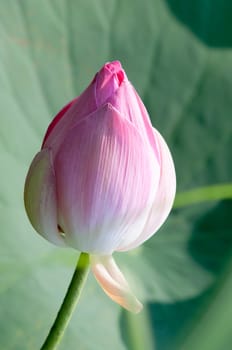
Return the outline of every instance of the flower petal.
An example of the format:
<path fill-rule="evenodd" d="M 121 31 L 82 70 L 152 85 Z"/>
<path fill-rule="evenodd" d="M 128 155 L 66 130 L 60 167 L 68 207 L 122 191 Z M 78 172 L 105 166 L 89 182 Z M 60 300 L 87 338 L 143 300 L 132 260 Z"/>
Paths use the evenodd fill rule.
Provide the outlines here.
<path fill-rule="evenodd" d="M 125 75 L 124 71 L 123 70 L 119 61 L 113 61 L 115 62 L 110 62 L 105 64 L 96 76 L 96 81 L 95 90 L 97 106 L 99 107 L 104 104 L 105 104 L 108 98 L 113 95 L 120 85 L 124 79 Z"/>
<path fill-rule="evenodd" d="M 65 114 L 72 105 L 77 99 L 78 98 L 75 98 L 63 107 L 53 119 L 51 123 L 49 125 L 45 135 L 42 144 L 42 149 L 45 143 L 45 142 L 52 131 L 57 124 Z"/>
<path fill-rule="evenodd" d="M 141 233 L 139 237 L 131 244 L 127 245 L 123 244 L 116 250 L 120 251 L 125 251 L 136 248 L 138 246 L 148 239 L 159 229 L 166 219 L 172 207 L 175 196 L 176 188 L 176 178 L 174 164 L 170 152 L 166 143 L 163 138 L 158 131 L 154 128 L 154 134 L 156 139 L 159 146 L 160 157 L 161 165 L 161 170 L 160 179 L 157 192 L 147 221 L 144 228 Z"/>
<path fill-rule="evenodd" d="M 143 103 L 132 84 L 128 80 L 124 80 L 124 81 L 111 97 L 107 100 L 119 111 L 121 115 L 132 123 L 142 135 L 143 139 L 149 143 L 153 150 L 157 159 L 159 159 L 159 150 L 154 136 L 153 129 L 148 113 Z"/>
<path fill-rule="evenodd" d="M 159 181 L 160 173 L 159 165 L 150 146 L 144 142 L 140 134 L 132 124 L 123 118 L 112 106 L 107 104 L 79 123 L 67 135 L 54 162 L 57 182 L 57 193 L 59 213 L 58 217 L 67 235 L 67 243 L 74 248 L 94 254 L 111 254 L 122 241 L 128 244 L 136 239 L 142 230 L 147 219 Z M 132 224 L 135 229 L 132 233 L 131 230 Z"/>
<path fill-rule="evenodd" d="M 126 309 L 132 312 L 136 313 L 140 312 L 142 308 L 142 304 L 138 300 L 131 291 L 129 286 L 125 278 L 120 270 L 116 264 L 112 256 L 104 256 L 90 255 L 90 261 L 93 273 L 98 282 L 101 286 L 107 295 L 114 301 L 119 304 Z"/>
<path fill-rule="evenodd" d="M 57 245 L 64 245 L 63 239 L 58 230 L 57 225 L 56 193 L 54 172 L 51 161 L 51 152 L 47 148 L 38 153 L 33 160 L 28 173 L 25 184 L 24 199 L 26 211 L 32 225 L 37 232 L 51 242 Z"/>
<path fill-rule="evenodd" d="M 92 82 L 81 95 L 77 97 L 62 109 L 53 120 L 50 125 L 46 133 L 45 138 L 43 142 L 43 148 L 51 148 L 53 151 L 53 155 L 55 156 L 69 129 L 71 128 L 78 122 L 96 110 L 97 106 L 95 96 L 95 84 L 96 83 Z"/>

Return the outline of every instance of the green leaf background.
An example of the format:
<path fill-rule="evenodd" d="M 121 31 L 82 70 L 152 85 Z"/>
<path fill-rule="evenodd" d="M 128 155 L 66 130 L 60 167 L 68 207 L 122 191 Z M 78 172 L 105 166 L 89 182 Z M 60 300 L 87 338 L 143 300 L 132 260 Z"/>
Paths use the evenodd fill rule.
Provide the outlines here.
<path fill-rule="evenodd" d="M 39 349 L 55 317 L 73 272 L 78 252 L 53 247 L 34 232 L 24 212 L 23 199 L 24 180 L 31 161 L 40 146 L 43 135 L 49 122 L 59 109 L 87 86 L 95 73 L 106 61 L 120 59 L 131 81 L 139 92 L 150 114 L 153 124 L 165 137 L 172 151 L 176 167 L 179 192 L 213 184 L 221 184 L 231 181 L 232 126 L 231 122 L 232 104 L 232 4 L 230 0 L 142 0 L 0 0 L 0 161 L 1 167 L 0 180 L 0 348 L 6 350 L 34 350 Z M 116 254 L 115 258 L 145 306 L 144 311 L 140 315 L 134 316 L 122 310 L 108 299 L 90 275 L 80 302 L 60 347 L 61 350 L 100 350 L 105 349 L 128 350 L 185 350 L 198 339 L 196 350 L 228 350 L 232 337 L 229 332 L 222 332 L 232 317 L 221 317 L 224 326 L 211 333 L 213 327 L 204 316 L 209 308 L 215 317 L 219 310 L 231 309 L 229 294 L 222 293 L 220 287 L 226 285 L 231 270 L 228 266 L 232 251 L 231 200 L 207 202 L 173 210 L 168 220 L 156 235 L 141 247 L 132 252 Z M 199 342 L 199 333 L 213 342 Z M 195 327 L 200 324 L 201 333 Z"/>

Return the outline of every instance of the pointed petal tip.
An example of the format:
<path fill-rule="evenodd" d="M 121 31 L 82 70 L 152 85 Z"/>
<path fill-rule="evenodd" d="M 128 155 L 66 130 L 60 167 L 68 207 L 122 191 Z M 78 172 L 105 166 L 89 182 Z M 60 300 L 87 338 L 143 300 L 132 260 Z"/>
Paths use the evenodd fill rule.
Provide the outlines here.
<path fill-rule="evenodd" d="M 143 308 L 143 304 L 137 299 L 136 300 L 137 302 L 134 308 L 132 309 L 134 310 L 128 310 L 136 314 L 140 313 L 141 312 Z"/>
<path fill-rule="evenodd" d="M 129 286 L 122 273 L 119 269 L 114 260 L 112 256 L 103 256 L 91 255 L 90 260 L 93 273 L 96 279 L 106 294 L 114 301 L 129 311 L 137 314 L 142 310 L 143 306 L 140 302 L 131 291 Z"/>

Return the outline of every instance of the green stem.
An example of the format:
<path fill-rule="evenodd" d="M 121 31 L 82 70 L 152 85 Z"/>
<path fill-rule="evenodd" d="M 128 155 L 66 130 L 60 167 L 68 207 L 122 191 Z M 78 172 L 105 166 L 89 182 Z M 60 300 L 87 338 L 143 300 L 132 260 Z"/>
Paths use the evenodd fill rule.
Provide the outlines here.
<path fill-rule="evenodd" d="M 229 184 L 213 185 L 209 186 L 195 189 L 180 193 L 177 194 L 176 197 L 174 204 L 174 208 L 179 208 L 184 207 L 188 205 L 194 204 L 202 202 L 216 200 L 220 200 L 232 198 L 232 184 L 228 183 Z"/>
<path fill-rule="evenodd" d="M 150 321 L 150 317 L 148 309 L 148 306 L 144 305 L 143 312 L 135 315 L 127 311 L 123 311 L 123 333 L 126 334 L 127 345 L 128 349 L 139 350 L 144 349 L 148 350 L 151 349 L 155 349 L 155 343 L 154 332 Z"/>
<path fill-rule="evenodd" d="M 89 255 L 86 253 L 81 253 L 74 273 L 70 284 L 65 297 L 56 318 L 52 327 L 41 349 L 42 350 L 52 350 L 56 349 L 60 342 L 67 326 L 75 309 L 75 308 L 80 297 L 81 292 L 88 275 L 89 267 Z"/>

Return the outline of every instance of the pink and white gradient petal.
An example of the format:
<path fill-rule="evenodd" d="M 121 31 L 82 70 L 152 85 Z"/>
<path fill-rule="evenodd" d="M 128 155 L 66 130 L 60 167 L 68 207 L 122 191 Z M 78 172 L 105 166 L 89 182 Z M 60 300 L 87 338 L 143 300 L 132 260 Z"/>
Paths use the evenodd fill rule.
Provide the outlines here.
<path fill-rule="evenodd" d="M 119 112 L 124 118 L 131 122 L 134 126 L 141 134 L 144 140 L 152 147 L 157 159 L 159 159 L 159 152 L 156 141 L 154 136 L 153 131 L 152 125 L 147 111 L 142 101 L 136 91 L 132 85 L 128 80 L 124 80 L 119 89 L 118 88 L 112 96 L 107 101 L 112 104 Z"/>
<path fill-rule="evenodd" d="M 79 121 L 80 121 L 96 110 L 97 106 L 96 107 L 95 92 L 95 87 L 92 82 L 87 88 L 81 95 L 70 102 L 63 108 L 61 110 L 53 120 L 49 126 L 44 139 L 43 143 L 42 148 L 51 148 L 54 152 L 54 158 L 58 151 L 68 131 Z"/>
<path fill-rule="evenodd" d="M 174 164 L 168 147 L 162 136 L 160 134 L 156 129 L 153 129 L 154 134 L 156 139 L 159 146 L 160 158 L 160 164 L 161 170 L 160 179 L 157 192 L 155 196 L 154 201 L 147 220 L 145 225 L 138 238 L 132 243 L 127 245 L 123 244 L 118 247 L 117 251 L 125 251 L 133 249 L 137 247 L 152 236 L 159 229 L 166 219 L 172 207 L 174 201 L 176 188 L 176 178 Z"/>
<path fill-rule="evenodd" d="M 110 255 L 105 256 L 91 255 L 90 260 L 92 271 L 96 279 L 102 288 L 109 297 L 114 301 L 126 309 L 132 312 L 137 313 L 141 311 L 142 305 L 132 292 L 127 282 L 122 273 L 116 264 L 112 256 Z"/>
<path fill-rule="evenodd" d="M 111 105 L 107 104 L 79 123 L 68 132 L 60 150 L 54 162 L 57 184 L 57 194 L 59 223 L 61 223 L 66 235 L 66 243 L 79 250 L 96 254 L 110 254 L 117 248 L 121 241 L 134 241 L 143 229 L 156 192 L 160 175 L 159 165 L 151 147 L 147 147 L 138 131 L 130 122 L 125 119 Z M 132 224 L 135 229 L 133 233 L 130 229 Z"/>

